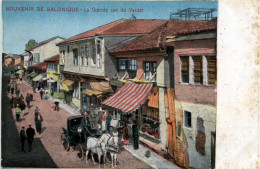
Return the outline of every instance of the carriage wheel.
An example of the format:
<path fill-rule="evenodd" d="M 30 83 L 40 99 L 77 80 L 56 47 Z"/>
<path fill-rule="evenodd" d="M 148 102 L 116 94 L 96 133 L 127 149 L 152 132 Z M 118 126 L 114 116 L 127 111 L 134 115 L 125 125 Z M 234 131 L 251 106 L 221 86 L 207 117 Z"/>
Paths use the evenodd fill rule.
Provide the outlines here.
<path fill-rule="evenodd" d="M 70 145 L 66 140 L 64 141 L 63 142 L 63 146 L 65 150 L 69 151 L 70 149 Z"/>
<path fill-rule="evenodd" d="M 79 149 L 78 156 L 81 160 L 84 160 L 84 153 L 85 153 L 84 149 L 82 145 L 79 145 Z"/>

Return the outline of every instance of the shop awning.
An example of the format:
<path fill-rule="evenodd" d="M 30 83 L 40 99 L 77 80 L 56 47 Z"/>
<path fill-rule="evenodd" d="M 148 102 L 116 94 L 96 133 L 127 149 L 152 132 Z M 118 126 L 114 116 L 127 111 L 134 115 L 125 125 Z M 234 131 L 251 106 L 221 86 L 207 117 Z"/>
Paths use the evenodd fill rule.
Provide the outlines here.
<path fill-rule="evenodd" d="M 70 90 L 72 90 L 72 87 L 71 86 L 75 83 L 73 81 L 69 80 L 65 80 L 61 82 L 62 91 L 63 90 L 67 92 Z"/>
<path fill-rule="evenodd" d="M 31 72 L 30 74 L 26 75 L 26 76 L 30 77 L 31 75 L 35 73 L 36 72 Z"/>
<path fill-rule="evenodd" d="M 15 73 L 21 74 L 21 73 L 25 71 L 21 69 L 22 70 L 20 70 Z"/>
<path fill-rule="evenodd" d="M 113 95 L 101 103 L 102 104 L 118 109 L 119 109 L 126 113 L 129 113 L 137 109 L 147 98 L 150 94 L 153 87 L 153 85 L 151 84 L 137 84 L 132 82 L 128 82 L 123 86 Z"/>
<path fill-rule="evenodd" d="M 98 98 L 102 96 L 103 94 L 103 92 L 99 91 L 91 90 L 87 90 L 83 92 L 85 95 L 89 96 L 93 96 L 94 95 L 98 97 Z"/>
<path fill-rule="evenodd" d="M 35 72 L 33 72 L 30 76 L 31 78 L 35 78 L 38 74 Z"/>
<path fill-rule="evenodd" d="M 113 92 L 113 91 L 109 83 L 110 82 L 89 82 L 90 85 L 93 90 L 95 91 L 108 92 L 106 93 L 112 92 Z"/>
<path fill-rule="evenodd" d="M 40 74 L 33 78 L 33 81 L 38 81 L 42 80 L 43 76 L 43 74 Z"/>

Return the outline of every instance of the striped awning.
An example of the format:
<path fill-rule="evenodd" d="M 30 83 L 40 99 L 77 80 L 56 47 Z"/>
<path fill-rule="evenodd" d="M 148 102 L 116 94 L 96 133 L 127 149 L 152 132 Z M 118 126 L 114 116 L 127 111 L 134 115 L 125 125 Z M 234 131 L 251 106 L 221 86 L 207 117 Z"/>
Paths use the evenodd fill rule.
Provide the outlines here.
<path fill-rule="evenodd" d="M 135 110 L 147 99 L 150 94 L 153 87 L 153 85 L 151 84 L 137 84 L 132 82 L 128 82 L 123 86 L 113 95 L 101 103 L 101 104 L 109 106 L 114 108 L 119 109 L 126 113 L 129 113 L 134 111 Z"/>
<path fill-rule="evenodd" d="M 32 79 L 34 80 L 32 81 L 38 81 L 42 80 L 43 76 L 44 75 L 40 74 Z"/>

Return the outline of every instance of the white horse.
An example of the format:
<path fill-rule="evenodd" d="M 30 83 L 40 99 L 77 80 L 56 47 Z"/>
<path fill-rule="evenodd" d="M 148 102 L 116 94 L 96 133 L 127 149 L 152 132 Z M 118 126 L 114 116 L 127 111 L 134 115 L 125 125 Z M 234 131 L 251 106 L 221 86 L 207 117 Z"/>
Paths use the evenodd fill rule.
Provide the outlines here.
<path fill-rule="evenodd" d="M 93 153 L 98 155 L 99 167 L 100 169 L 100 165 L 101 155 L 104 155 L 105 158 L 105 151 L 104 153 L 105 147 L 105 143 L 100 140 L 101 139 L 95 139 L 97 138 L 90 137 L 87 142 L 86 160 L 86 163 L 88 163 L 88 155 L 89 151 L 91 151 L 91 155 L 93 163 L 95 164 L 94 158 L 93 157 Z"/>
<path fill-rule="evenodd" d="M 113 162 L 114 164 L 115 162 L 115 167 L 117 167 L 116 162 L 118 150 L 118 139 L 119 141 L 118 135 L 118 131 L 116 130 L 115 129 L 112 133 L 112 137 L 110 134 L 106 133 L 103 134 L 100 139 L 103 142 L 101 143 L 105 143 L 104 158 L 104 164 L 105 162 L 106 157 L 107 159 L 106 155 L 108 151 L 109 152 L 111 156 L 112 167 L 114 168 Z"/>

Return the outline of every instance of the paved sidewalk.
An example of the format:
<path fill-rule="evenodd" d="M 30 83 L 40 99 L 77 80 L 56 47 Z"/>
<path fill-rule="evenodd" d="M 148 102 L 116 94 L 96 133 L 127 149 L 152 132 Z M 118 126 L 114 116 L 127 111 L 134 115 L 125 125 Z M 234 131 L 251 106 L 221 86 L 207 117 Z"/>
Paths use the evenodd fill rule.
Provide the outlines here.
<path fill-rule="evenodd" d="M 124 146 L 124 149 L 131 153 L 131 154 L 142 162 L 144 163 L 151 168 L 156 169 L 181 169 L 178 166 L 173 164 L 167 160 L 160 156 L 156 153 L 150 150 L 150 156 L 149 158 L 145 156 L 146 151 L 149 150 L 148 148 L 140 144 L 139 143 L 139 148 L 138 150 L 134 150 L 132 143 L 132 140 L 128 140 L 130 141 L 130 145 L 128 147 Z"/>
<path fill-rule="evenodd" d="M 74 108 L 70 106 L 65 103 L 64 102 L 63 100 L 55 98 L 55 97 L 50 96 L 48 100 L 54 103 L 54 101 L 58 101 L 59 103 L 59 107 L 70 113 L 72 115 L 80 115 L 80 110 L 78 108 Z"/>

